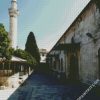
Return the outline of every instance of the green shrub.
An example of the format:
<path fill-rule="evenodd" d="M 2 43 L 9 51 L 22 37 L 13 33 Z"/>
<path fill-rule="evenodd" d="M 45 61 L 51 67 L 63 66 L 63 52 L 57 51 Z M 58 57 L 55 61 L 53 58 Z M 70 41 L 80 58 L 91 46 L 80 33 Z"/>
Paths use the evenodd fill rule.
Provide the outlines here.
<path fill-rule="evenodd" d="M 30 56 L 32 55 L 27 52 L 21 49 L 18 49 L 14 51 L 14 56 L 19 57 L 26 60 L 29 65 L 32 66 L 36 66 L 37 64 L 37 63 L 36 59 L 32 56 Z"/>

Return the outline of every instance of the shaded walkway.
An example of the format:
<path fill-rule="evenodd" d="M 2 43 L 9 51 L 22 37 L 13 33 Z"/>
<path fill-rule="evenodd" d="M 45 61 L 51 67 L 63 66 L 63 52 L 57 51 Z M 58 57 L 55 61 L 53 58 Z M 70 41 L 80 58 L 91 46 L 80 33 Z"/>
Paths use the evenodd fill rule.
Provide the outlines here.
<path fill-rule="evenodd" d="M 41 73 L 42 74 L 35 73 L 37 74 L 33 73 L 24 83 L 25 84 L 22 84 L 20 88 L 19 88 L 12 94 L 8 100 L 76 100 L 77 97 L 81 95 L 81 94 L 87 87 L 82 84 L 65 84 L 67 85 L 59 84 L 59 83 L 56 79 L 49 76 Z M 98 95 L 92 94 L 93 92 L 91 93 L 85 98 L 82 100 L 100 100 L 100 97 L 99 99 Z"/>

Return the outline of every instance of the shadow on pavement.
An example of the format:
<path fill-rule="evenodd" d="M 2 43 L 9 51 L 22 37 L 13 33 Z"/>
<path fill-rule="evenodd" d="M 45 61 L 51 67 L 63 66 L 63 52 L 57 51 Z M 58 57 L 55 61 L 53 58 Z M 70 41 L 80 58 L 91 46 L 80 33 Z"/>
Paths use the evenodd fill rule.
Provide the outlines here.
<path fill-rule="evenodd" d="M 7 99 L 10 100 L 76 100 L 88 87 L 87 85 L 80 83 L 75 84 L 73 83 L 66 82 L 66 84 L 60 83 L 59 80 L 58 80 L 54 77 L 50 76 L 50 74 L 44 73 L 44 70 L 40 70 L 40 69 L 36 71 L 34 72 L 36 73 L 32 73 L 24 83 Z M 98 87 L 94 88 L 89 94 L 87 94 L 85 98 L 82 99 L 84 100 L 100 100 L 100 94 L 99 96 L 100 91 Z"/>

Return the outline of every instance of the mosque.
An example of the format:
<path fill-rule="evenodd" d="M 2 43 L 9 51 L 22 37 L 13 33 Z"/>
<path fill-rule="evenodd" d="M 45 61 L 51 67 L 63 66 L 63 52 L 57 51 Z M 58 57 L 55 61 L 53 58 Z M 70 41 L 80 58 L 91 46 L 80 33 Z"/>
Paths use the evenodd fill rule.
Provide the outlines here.
<path fill-rule="evenodd" d="M 20 81 L 21 83 L 24 79 L 23 78 L 24 75 L 27 79 L 28 75 L 30 75 L 32 71 L 32 70 L 30 66 L 28 65 L 26 60 L 24 59 L 22 59 L 18 57 L 12 56 L 12 58 L 10 62 L 5 61 L 1 61 L 0 64 L 0 82 L 1 86 L 0 84 L 0 89 L 4 89 L 4 87 L 12 87 L 12 88 L 16 87 L 20 85 L 19 82 Z M 9 24 L 10 28 L 9 26 L 9 39 L 11 40 L 10 47 L 14 48 L 16 51 L 17 45 L 17 18 L 19 14 L 19 12 L 17 6 L 17 0 L 12 0 L 11 3 L 11 7 L 8 9 L 9 13 L 9 20 L 10 18 Z"/>
<path fill-rule="evenodd" d="M 47 61 L 51 69 L 55 76 L 62 78 L 64 77 L 65 78 L 69 80 L 78 81 L 89 84 L 93 83 L 95 80 L 100 79 L 100 9 L 97 5 L 95 1 L 96 0 L 91 0 L 82 11 L 76 18 L 69 27 L 62 35 L 47 55 Z"/>

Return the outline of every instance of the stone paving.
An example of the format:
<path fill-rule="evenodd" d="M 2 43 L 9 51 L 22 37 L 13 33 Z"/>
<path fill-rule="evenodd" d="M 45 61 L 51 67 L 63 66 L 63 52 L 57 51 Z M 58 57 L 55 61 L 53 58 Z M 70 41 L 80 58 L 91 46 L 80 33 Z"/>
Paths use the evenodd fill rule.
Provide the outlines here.
<path fill-rule="evenodd" d="M 28 78 L 28 74 L 27 74 L 20 76 L 19 77 L 19 73 L 17 73 L 11 76 L 7 79 L 9 84 L 8 87 L 7 87 L 4 86 L 0 87 L 0 100 L 7 100 L 12 93 L 14 93 L 15 90 L 16 92 L 16 90 L 21 84 L 22 83 Z M 20 84 L 19 85 L 19 83 L 20 83 Z"/>
<path fill-rule="evenodd" d="M 60 84 L 58 80 L 54 79 L 54 78 L 47 75 L 39 74 L 35 74 L 33 73 L 18 89 L 10 96 L 8 100 L 76 100 L 76 98 L 80 96 L 82 93 L 87 87 L 85 85 L 81 84 L 69 84 L 63 85 L 65 84 Z M 82 100 L 100 100 L 99 96 L 94 94 L 91 94 L 94 92 L 90 93 L 89 95 Z"/>

